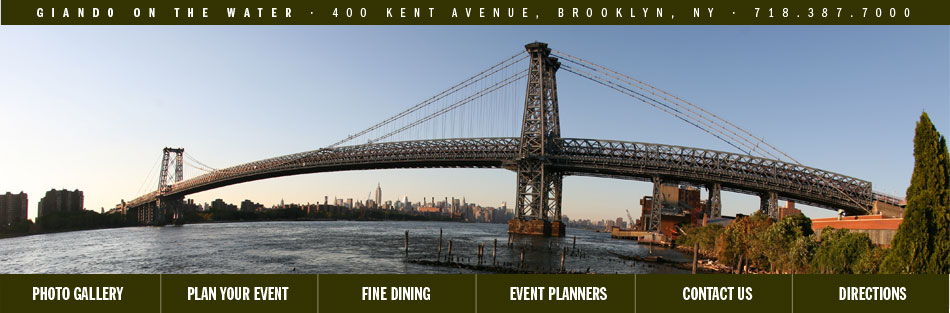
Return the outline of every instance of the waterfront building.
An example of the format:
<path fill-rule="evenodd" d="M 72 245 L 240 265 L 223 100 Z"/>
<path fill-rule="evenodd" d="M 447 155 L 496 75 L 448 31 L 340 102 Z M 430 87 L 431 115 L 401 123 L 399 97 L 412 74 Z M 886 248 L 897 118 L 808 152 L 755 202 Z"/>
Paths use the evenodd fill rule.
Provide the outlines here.
<path fill-rule="evenodd" d="M 780 220 L 788 216 L 792 216 L 802 214 L 801 211 L 795 208 L 795 202 L 793 201 L 786 201 L 786 205 L 784 207 L 780 207 L 779 210 L 779 220 Z"/>
<path fill-rule="evenodd" d="M 240 211 L 245 212 L 258 212 L 262 210 L 263 206 L 263 205 L 254 202 L 248 199 L 246 199 L 240 203 Z"/>
<path fill-rule="evenodd" d="M 843 216 L 837 217 L 812 219 L 812 228 L 816 236 L 820 237 L 822 231 L 827 227 L 835 229 L 847 229 L 853 232 L 867 233 L 873 244 L 888 247 L 904 218 L 892 218 L 879 214 L 877 215 Z"/>
<path fill-rule="evenodd" d="M 83 192 L 78 190 L 70 191 L 65 189 L 61 190 L 50 189 L 39 202 L 37 210 L 37 217 L 41 217 L 50 214 L 58 212 L 78 212 L 83 210 L 84 197 Z"/>
<path fill-rule="evenodd" d="M 28 198 L 27 194 L 21 191 L 19 194 L 13 194 L 9 192 L 5 194 L 0 194 L 0 225 L 8 225 L 28 218 Z"/>
<path fill-rule="evenodd" d="M 439 213 L 440 211 L 440 209 L 436 207 L 425 206 L 423 207 L 419 207 L 418 210 L 419 212 L 424 213 Z"/>
<path fill-rule="evenodd" d="M 211 203 L 211 210 L 216 211 L 225 211 L 236 212 L 238 208 L 234 205 L 224 202 L 222 198 L 221 200 L 220 198 L 215 200 Z"/>

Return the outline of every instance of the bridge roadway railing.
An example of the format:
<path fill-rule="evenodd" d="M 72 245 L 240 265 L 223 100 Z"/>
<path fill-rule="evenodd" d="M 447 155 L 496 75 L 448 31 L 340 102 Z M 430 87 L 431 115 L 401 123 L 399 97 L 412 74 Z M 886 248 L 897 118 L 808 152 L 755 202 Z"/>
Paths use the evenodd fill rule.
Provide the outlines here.
<path fill-rule="evenodd" d="M 665 181 L 703 184 L 720 183 L 723 189 L 754 194 L 771 191 L 778 192 L 780 197 L 818 206 L 834 209 L 843 208 L 853 214 L 862 213 L 872 201 L 871 182 L 819 169 L 780 161 L 720 151 L 658 144 L 605 140 L 565 138 L 555 140 L 552 154 L 549 158 L 553 165 L 567 174 L 641 178 L 662 177 Z M 517 158 L 520 150 L 520 138 L 467 138 L 390 142 L 321 149 L 251 162 L 211 172 L 174 184 L 163 194 L 167 196 L 180 196 L 237 183 L 266 178 L 305 173 L 363 169 L 442 167 L 501 167 Z M 135 207 L 153 200 L 160 194 L 153 192 L 131 201 L 128 206 Z"/>
<path fill-rule="evenodd" d="M 605 140 L 564 138 L 557 141 L 556 146 L 557 154 L 551 161 L 563 171 L 586 175 L 619 176 L 648 178 L 656 175 L 669 180 L 703 184 L 720 183 L 724 189 L 754 194 L 772 191 L 779 193 L 780 197 L 831 209 L 844 209 L 853 214 L 862 213 L 870 206 L 872 198 L 872 183 L 863 180 L 819 169 L 776 160 L 714 150 L 658 144 Z"/>

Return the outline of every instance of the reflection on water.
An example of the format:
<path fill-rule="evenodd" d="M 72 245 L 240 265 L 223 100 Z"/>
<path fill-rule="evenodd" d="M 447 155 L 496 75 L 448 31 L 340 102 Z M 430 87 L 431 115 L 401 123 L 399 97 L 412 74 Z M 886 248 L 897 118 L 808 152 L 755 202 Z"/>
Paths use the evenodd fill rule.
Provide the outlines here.
<path fill-rule="evenodd" d="M 604 273 L 624 273 L 685 272 L 665 266 L 621 260 L 608 252 L 630 255 L 647 255 L 649 248 L 627 240 L 611 240 L 609 234 L 569 228 L 566 238 L 546 238 L 535 236 L 514 236 L 513 248 L 507 249 L 507 224 L 473 224 L 442 222 L 408 222 L 304 221 L 298 222 L 278 222 L 191 224 L 180 227 L 140 227 L 48 234 L 14 238 L 0 239 L 0 273 L 331 273 L 457 273 L 470 271 L 404 263 L 404 232 L 408 230 L 410 235 L 410 258 L 436 260 L 440 227 L 444 230 L 443 256 L 447 251 L 448 240 L 453 240 L 453 256 L 460 256 L 465 263 L 476 263 L 477 244 L 485 242 L 485 262 L 490 263 L 494 240 L 498 241 L 497 262 L 518 265 L 521 249 L 525 249 L 526 265 L 529 269 L 556 270 L 559 265 L 562 246 L 571 251 L 575 235 L 577 248 L 585 257 L 567 256 L 566 265 L 568 270 Z M 688 261 L 689 256 L 673 250 L 655 249 L 654 253 L 675 261 Z"/>

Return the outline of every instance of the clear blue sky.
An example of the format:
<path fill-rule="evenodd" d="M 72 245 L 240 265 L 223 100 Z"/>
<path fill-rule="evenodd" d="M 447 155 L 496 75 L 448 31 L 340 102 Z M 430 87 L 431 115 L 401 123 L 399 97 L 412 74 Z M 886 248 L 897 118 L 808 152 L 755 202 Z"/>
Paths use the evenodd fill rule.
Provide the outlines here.
<path fill-rule="evenodd" d="M 323 147 L 404 109 L 521 50 L 525 42 L 544 41 L 557 49 L 600 63 L 670 91 L 736 123 L 809 165 L 872 181 L 876 190 L 902 195 L 910 182 L 913 128 L 921 112 L 926 110 L 940 132 L 950 135 L 950 29 L 946 27 L 450 27 L 237 27 L 101 27 L 1 26 L 0 31 L 0 192 L 28 192 L 31 219 L 44 192 L 52 188 L 82 189 L 88 209 L 109 208 L 157 185 L 156 177 L 144 181 L 165 146 L 181 146 L 204 163 L 219 168 L 259 159 Z M 318 202 L 323 196 L 362 199 L 380 182 L 385 199 L 458 196 L 488 206 L 514 200 L 515 174 L 504 170 L 434 169 L 344 172 L 293 176 L 237 185 L 192 195 L 200 203 L 219 198 L 235 203 L 247 198 L 269 205 L 279 202 Z M 649 106 L 563 72 L 559 77 L 562 136 L 653 142 L 735 151 L 731 147 Z M 624 216 L 624 208 L 639 216 L 639 198 L 651 192 L 648 183 L 571 176 L 564 181 L 564 213 L 574 218 L 613 218 Z M 758 207 L 757 197 L 724 193 L 724 214 L 749 213 Z M 831 211 L 806 207 L 807 216 L 831 216 Z M 186 169 L 186 179 L 199 173 Z"/>

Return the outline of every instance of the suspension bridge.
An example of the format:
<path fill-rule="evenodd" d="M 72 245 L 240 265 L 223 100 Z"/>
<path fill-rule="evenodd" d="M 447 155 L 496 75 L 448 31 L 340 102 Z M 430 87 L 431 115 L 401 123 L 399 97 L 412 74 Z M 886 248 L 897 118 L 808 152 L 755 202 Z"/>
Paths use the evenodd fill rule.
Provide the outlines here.
<path fill-rule="evenodd" d="M 714 217 L 721 215 L 720 192 L 724 190 L 761 196 L 760 210 L 774 218 L 778 215 L 778 199 L 791 200 L 831 210 L 843 210 L 850 215 L 868 214 L 874 201 L 895 202 L 893 198 L 873 191 L 871 182 L 829 171 L 803 165 L 786 153 L 746 130 L 699 106 L 649 84 L 607 67 L 548 47 L 545 43 L 536 42 L 525 45 L 526 52 L 520 52 L 383 121 L 320 149 L 266 159 L 218 169 L 207 166 L 178 148 L 164 148 L 158 188 L 120 205 L 144 224 L 165 224 L 164 216 L 171 211 L 172 223 L 180 223 L 180 207 L 186 195 L 240 183 L 283 176 L 336 171 L 419 168 L 493 168 L 510 170 L 516 173 L 515 219 L 509 223 L 509 232 L 564 236 L 564 226 L 561 222 L 562 181 L 565 176 L 579 175 L 652 181 L 654 199 L 659 199 L 660 185 L 666 183 L 700 186 L 709 189 L 709 214 Z M 561 137 L 556 75 L 559 71 L 578 76 L 662 111 L 736 148 L 733 152 L 651 143 Z M 660 201 L 653 201 L 653 208 L 647 221 L 648 231 L 657 231 L 661 218 Z M 184 164 L 205 172 L 186 180 L 181 172 Z"/>

